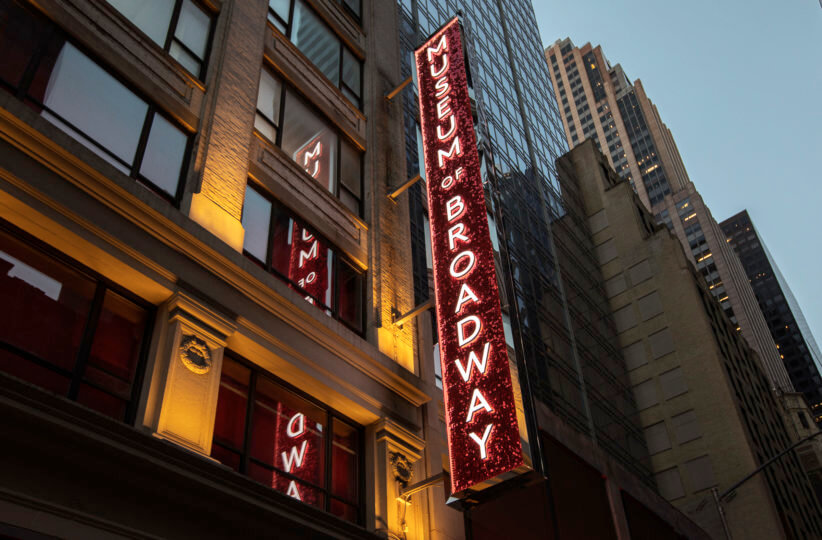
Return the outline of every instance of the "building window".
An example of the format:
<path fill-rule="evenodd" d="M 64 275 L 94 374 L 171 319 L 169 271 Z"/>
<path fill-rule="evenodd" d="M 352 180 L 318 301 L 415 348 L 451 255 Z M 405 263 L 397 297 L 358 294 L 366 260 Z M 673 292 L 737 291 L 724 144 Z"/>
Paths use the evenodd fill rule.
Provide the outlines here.
<path fill-rule="evenodd" d="M 360 522 L 362 483 L 362 431 L 354 424 L 323 405 L 307 398 L 265 372 L 232 356 L 227 352 L 223 362 L 212 449 L 212 456 L 241 474 L 303 502 L 320 508 L 352 522 Z"/>
<path fill-rule="evenodd" d="M 336 35 L 307 4 L 300 0 L 269 0 L 269 9 L 268 20 L 294 44 L 357 108 L 362 108 L 362 63 L 341 41 Z M 359 14 L 359 0 L 338 0 L 344 5 Z"/>
<path fill-rule="evenodd" d="M 306 300 L 340 321 L 360 335 L 363 330 L 364 275 L 325 240 L 318 235 L 300 220 L 296 220 L 280 203 L 263 195 L 261 191 L 249 185 L 246 190 L 242 221 L 245 230 L 244 253 L 270 272 L 287 282 L 290 286 L 304 295 Z"/>
<path fill-rule="evenodd" d="M 211 14 L 191 0 L 159 0 L 145 1 L 123 0 L 107 0 L 107 2 L 124 16 L 191 73 L 202 79 L 204 74 L 211 40 L 213 18 Z"/>
<path fill-rule="evenodd" d="M 49 22 L 10 0 L 0 0 L 0 48 L 6 57 L 0 67 L 0 83 L 54 124 L 125 174 L 137 179 L 161 195 L 175 203 L 179 201 L 190 137 L 152 104 L 136 94 L 67 39 L 64 34 Z"/>
<path fill-rule="evenodd" d="M 361 215 L 362 175 L 362 154 L 335 130 L 300 97 L 266 69 L 261 72 L 255 129 L 276 145 L 280 147 L 312 177 L 318 181 L 356 215 Z"/>
<path fill-rule="evenodd" d="M 0 223 L 0 296 L 3 300 L 0 312 L 0 370 L 59 395 L 65 396 L 105 415 L 126 422 L 133 421 L 151 322 L 151 311 L 147 305 L 48 249 L 39 247 L 24 234 Z"/>

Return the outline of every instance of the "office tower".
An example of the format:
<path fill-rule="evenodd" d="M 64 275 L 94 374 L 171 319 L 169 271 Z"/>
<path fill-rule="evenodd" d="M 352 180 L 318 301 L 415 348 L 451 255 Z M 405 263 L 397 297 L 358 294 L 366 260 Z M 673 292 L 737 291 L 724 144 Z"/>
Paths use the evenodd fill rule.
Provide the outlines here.
<path fill-rule="evenodd" d="M 752 287 L 769 328 L 795 389 L 805 395 L 816 422 L 822 421 L 822 380 L 820 376 L 820 363 L 822 356 L 796 299 L 753 224 L 747 211 L 744 210 L 720 223 L 723 232 L 739 258 Z M 808 420 L 802 414 L 800 422 Z"/>
<path fill-rule="evenodd" d="M 773 388 L 791 393 L 792 386 L 742 268 L 696 188 L 690 180 L 671 133 L 662 121 L 656 106 L 649 100 L 640 80 L 631 83 L 619 64 L 612 66 L 605 57 L 601 48 L 587 44 L 579 49 L 567 38 L 556 42 L 545 51 L 554 90 L 563 112 L 562 119 L 566 137 L 572 148 L 589 137 L 608 158 L 609 165 L 633 186 L 643 204 L 652 212 L 659 223 L 664 223 L 679 239 L 692 262 L 705 278 L 712 294 L 719 302 L 732 323 L 758 354 Z"/>
<path fill-rule="evenodd" d="M 530 2 L 458 1 L 399 1 L 403 76 L 413 76 L 412 51 L 459 11 L 462 15 L 483 181 L 495 255 L 507 342 L 513 371 L 520 377 L 524 413 L 529 420 L 529 442 L 534 473 L 526 484 L 509 483 L 472 495 L 465 511 L 472 538 L 524 537 L 584 537 L 609 538 L 652 522 L 651 532 L 699 537 L 703 534 L 675 513 L 653 492 L 654 482 L 647 467 L 647 451 L 637 421 L 636 409 L 595 257 L 595 250 L 574 202 L 562 197 L 555 160 L 567 150 L 555 103 L 545 91 L 549 83 Z M 409 188 L 415 295 L 420 305 L 431 297 L 432 260 L 426 241 L 429 226 L 426 187 L 420 182 Z M 408 178 L 423 174 L 417 91 L 407 91 L 401 99 L 404 108 Z M 435 320 L 420 345 L 421 354 L 429 347 L 439 355 Z M 431 426 L 442 423 L 442 418 L 431 414 Z M 433 314 L 425 313 L 421 319 L 429 321 Z"/>
<path fill-rule="evenodd" d="M 636 397 L 639 416 L 651 456 L 651 467 L 661 494 L 717 539 L 724 537 L 723 526 L 711 490 L 723 493 L 793 443 L 792 426 L 783 421 L 782 405 L 772 391 L 756 355 L 730 324 L 676 239 L 657 223 L 625 180 L 618 177 L 592 141 L 585 141 L 560 159 L 560 170 L 569 169 L 575 173 L 563 186 L 580 191 L 588 226 L 594 238 L 610 305 Z M 798 456 L 791 452 L 742 484 L 722 503 L 733 538 L 814 538 L 822 534 L 821 509 Z"/>

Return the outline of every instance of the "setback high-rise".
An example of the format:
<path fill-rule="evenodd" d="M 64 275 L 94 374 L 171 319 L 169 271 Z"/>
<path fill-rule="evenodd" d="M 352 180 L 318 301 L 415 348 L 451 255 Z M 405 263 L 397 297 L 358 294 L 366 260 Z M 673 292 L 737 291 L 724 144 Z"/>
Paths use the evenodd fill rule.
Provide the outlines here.
<path fill-rule="evenodd" d="M 692 262 L 704 277 L 712 294 L 732 323 L 757 353 L 773 388 L 792 393 L 793 388 L 743 269 L 693 183 L 691 182 L 670 130 L 664 124 L 656 107 L 648 98 L 640 80 L 631 83 L 621 66 L 610 64 L 600 47 L 587 44 L 578 49 L 568 38 L 556 42 L 545 50 L 553 87 L 562 111 L 562 122 L 568 143 L 574 147 L 586 139 L 591 138 L 619 175 L 631 184 L 647 209 L 679 239 Z"/>

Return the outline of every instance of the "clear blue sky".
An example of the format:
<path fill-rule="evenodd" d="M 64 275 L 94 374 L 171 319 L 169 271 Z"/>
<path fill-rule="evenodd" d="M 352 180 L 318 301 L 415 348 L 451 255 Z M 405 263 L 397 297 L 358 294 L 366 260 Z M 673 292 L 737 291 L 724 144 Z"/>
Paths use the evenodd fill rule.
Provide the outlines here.
<path fill-rule="evenodd" d="M 569 36 L 576 46 L 599 44 L 612 65 L 621 63 L 631 81 L 640 78 L 649 97 L 657 106 L 663 120 L 671 130 L 691 178 L 718 222 L 746 208 L 758 231 L 791 287 L 818 342 L 822 345 L 822 141 L 822 7 L 819 0 L 694 0 L 686 2 L 670 0 L 532 0 L 544 46 Z"/>

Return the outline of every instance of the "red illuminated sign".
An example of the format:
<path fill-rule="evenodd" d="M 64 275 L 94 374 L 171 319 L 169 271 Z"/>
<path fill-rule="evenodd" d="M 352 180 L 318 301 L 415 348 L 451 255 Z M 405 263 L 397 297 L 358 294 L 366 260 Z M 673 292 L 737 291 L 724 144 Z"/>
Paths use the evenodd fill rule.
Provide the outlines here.
<path fill-rule="evenodd" d="M 455 18 L 415 51 L 419 91 L 419 105 L 428 194 L 439 341 L 443 378 L 451 472 L 451 493 L 457 493 L 520 466 L 523 460 L 494 263 L 469 96 L 459 20 Z"/>

